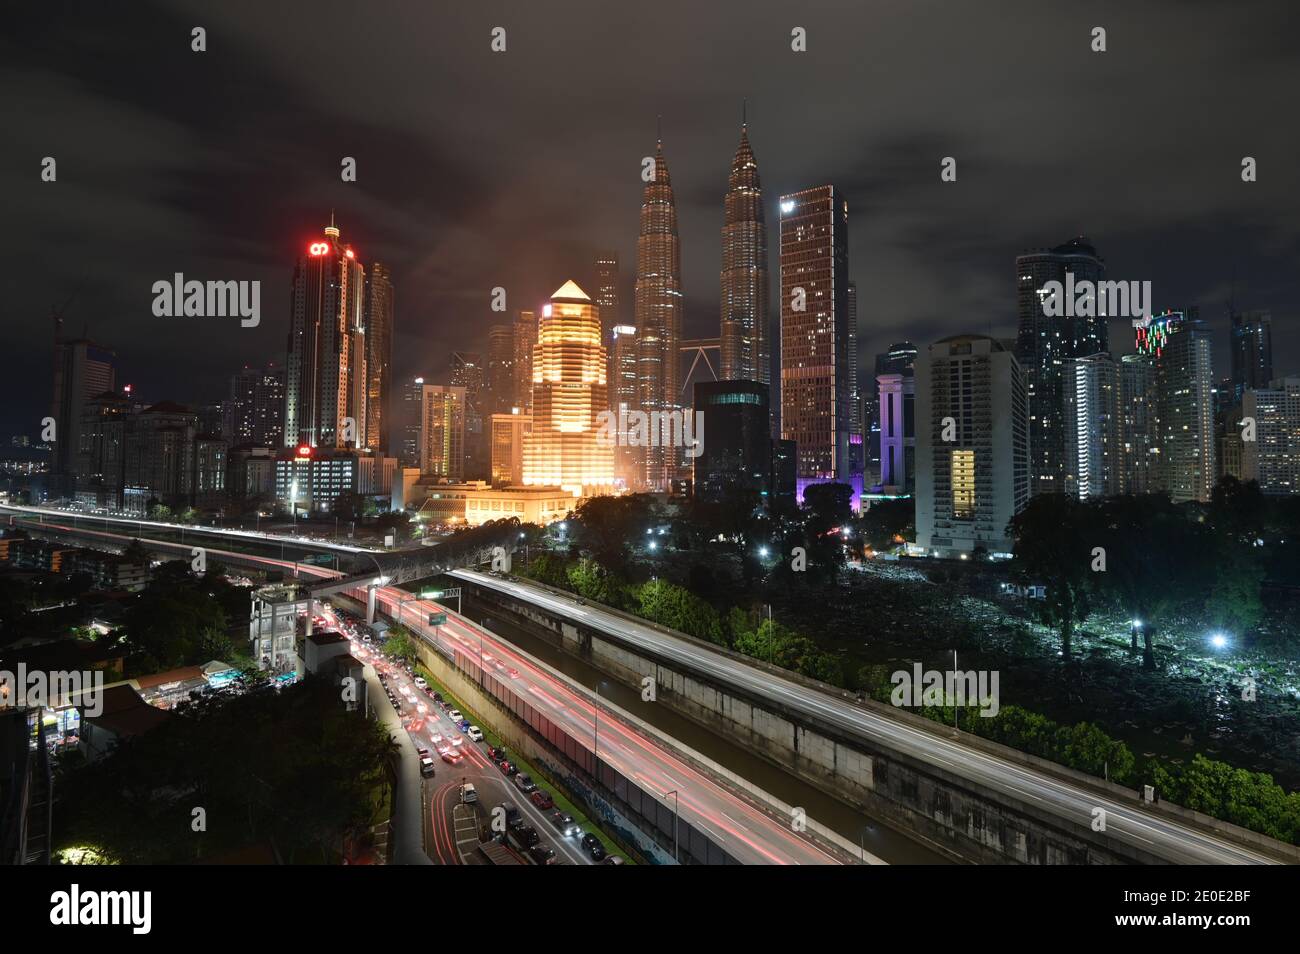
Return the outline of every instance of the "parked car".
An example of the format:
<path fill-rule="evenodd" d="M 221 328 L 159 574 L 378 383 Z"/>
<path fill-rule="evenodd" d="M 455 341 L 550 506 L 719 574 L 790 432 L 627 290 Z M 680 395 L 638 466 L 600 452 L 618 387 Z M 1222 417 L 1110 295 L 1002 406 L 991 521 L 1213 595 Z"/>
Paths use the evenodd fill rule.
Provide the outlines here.
<path fill-rule="evenodd" d="M 523 849 L 527 849 L 532 847 L 540 842 L 540 835 L 533 826 L 521 825 L 511 829 L 517 845 Z"/>
<path fill-rule="evenodd" d="M 510 826 L 522 822 L 522 816 L 518 808 L 512 802 L 503 802 L 500 806 L 504 813 L 507 825 Z"/>
<path fill-rule="evenodd" d="M 421 746 L 417 746 L 417 756 L 422 759 L 430 756 L 430 751 L 428 748 Z"/>
<path fill-rule="evenodd" d="M 425 754 L 420 760 L 420 772 L 422 776 L 427 778 L 434 777 L 435 773 L 435 764 L 432 758 Z"/>
<path fill-rule="evenodd" d="M 435 702 L 442 703 L 444 700 L 439 691 L 434 691 L 432 694 Z"/>
<path fill-rule="evenodd" d="M 528 849 L 529 856 L 533 863 L 539 865 L 549 865 L 556 864 L 555 853 L 551 848 L 538 844 Z"/>
<path fill-rule="evenodd" d="M 507 752 L 505 746 L 489 746 L 488 753 L 490 758 L 495 761 L 499 762 L 507 759 Z"/>
<path fill-rule="evenodd" d="M 422 677 L 417 676 L 414 680 L 414 683 L 417 688 L 423 689 L 427 689 L 428 685 L 425 679 Z"/>
<path fill-rule="evenodd" d="M 578 833 L 581 829 L 571 815 L 557 810 L 551 813 L 549 819 L 559 832 L 566 837 Z"/>
<path fill-rule="evenodd" d="M 539 789 L 532 792 L 530 797 L 533 803 L 539 808 L 543 810 L 549 810 L 554 807 L 554 803 L 550 794 Z"/>
<path fill-rule="evenodd" d="M 463 717 L 459 710 L 452 709 L 447 712 L 453 723 L 459 724 L 463 719 Z"/>
<path fill-rule="evenodd" d="M 484 738 L 482 731 L 477 726 L 469 725 L 466 729 L 466 733 L 470 739 L 476 742 L 482 742 Z"/>
<path fill-rule="evenodd" d="M 625 859 L 617 855 L 609 855 L 600 863 L 607 865 L 621 865 L 625 864 Z"/>
<path fill-rule="evenodd" d="M 595 834 L 587 833 L 581 838 L 580 845 L 595 862 L 602 862 L 606 855 L 605 849 L 602 844 Z"/>
<path fill-rule="evenodd" d="M 467 782 L 461 785 L 460 789 L 461 801 L 467 804 L 477 803 L 478 799 L 478 794 L 475 785 Z"/>
<path fill-rule="evenodd" d="M 526 793 L 533 793 L 538 787 L 528 774 L 523 775 L 517 775 L 515 779 L 515 783 L 520 789 Z"/>
<path fill-rule="evenodd" d="M 468 732 L 470 727 L 470 723 L 466 719 L 462 719 L 457 722 L 458 728 L 463 732 Z"/>
<path fill-rule="evenodd" d="M 504 775 L 508 776 L 515 775 L 518 771 L 517 767 L 508 761 L 504 760 L 497 763 L 498 767 Z"/>

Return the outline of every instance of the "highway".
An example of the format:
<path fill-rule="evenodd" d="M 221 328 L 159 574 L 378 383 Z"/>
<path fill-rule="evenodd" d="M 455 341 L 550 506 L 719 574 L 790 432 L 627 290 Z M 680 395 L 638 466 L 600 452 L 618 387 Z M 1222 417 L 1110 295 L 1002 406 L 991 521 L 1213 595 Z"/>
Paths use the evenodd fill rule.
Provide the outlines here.
<path fill-rule="evenodd" d="M 937 766 L 1006 797 L 1009 803 L 1032 804 L 1088 831 L 1096 808 L 1104 809 L 1108 835 L 1176 864 L 1278 864 L 1268 856 L 1067 781 L 1028 769 L 927 731 L 897 722 L 853 701 L 813 689 L 733 659 L 698 644 L 561 593 L 511 579 L 463 569 L 449 572 L 451 576 L 516 597 L 653 651 L 661 657 L 724 686 L 733 686 L 754 698 L 769 701 L 789 711 L 804 713 L 832 726 L 851 738 L 857 737 Z"/>
<path fill-rule="evenodd" d="M 484 663 L 510 679 L 531 704 L 590 750 L 599 743 L 598 756 L 670 804 L 675 802 L 681 818 L 704 830 L 733 857 L 744 864 L 840 864 L 843 860 L 794 830 L 788 819 L 775 817 L 698 770 L 638 728 L 623 722 L 604 705 L 600 708 L 598 736 L 593 700 L 569 681 L 487 629 L 472 624 L 435 601 L 409 598 L 413 595 L 395 587 L 379 587 L 376 600 L 390 610 L 400 604 L 401 622 L 449 655 L 456 648 L 477 658 L 481 648 Z M 323 567 L 207 547 L 207 559 L 273 569 L 321 579 L 333 579 L 340 574 Z M 44 527 L 98 540 L 120 547 L 138 535 L 113 533 L 46 519 Z M 149 545 L 188 558 L 188 545 L 140 538 Z M 429 628 L 423 621 L 432 612 L 447 612 L 448 624 Z M 865 859 L 871 863 L 884 863 L 868 853 Z M 349 594 L 364 602 L 364 591 Z"/>

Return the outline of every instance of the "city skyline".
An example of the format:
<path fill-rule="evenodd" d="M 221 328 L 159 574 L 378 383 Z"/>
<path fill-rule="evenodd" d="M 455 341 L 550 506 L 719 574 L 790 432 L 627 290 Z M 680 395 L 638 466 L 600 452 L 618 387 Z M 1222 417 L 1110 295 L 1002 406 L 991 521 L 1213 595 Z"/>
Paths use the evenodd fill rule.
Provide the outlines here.
<path fill-rule="evenodd" d="M 278 352 L 290 279 L 285 265 L 333 207 L 365 260 L 389 263 L 397 294 L 393 378 L 445 374 L 436 357 L 446 350 L 487 350 L 481 326 L 536 307 L 565 275 L 588 282 L 599 250 L 612 250 L 622 262 L 619 299 L 630 303 L 641 164 L 660 114 L 681 220 L 683 337 L 717 336 L 723 200 L 741 105 L 748 98 L 748 133 L 763 164 L 765 214 L 775 223 L 775 197 L 814 181 L 836 182 L 850 207 L 851 278 L 861 291 L 859 353 L 866 359 L 904 337 L 924 344 L 965 329 L 1007 338 L 1016 327 L 1009 264 L 1016 254 L 1085 233 L 1103 249 L 1111 276 L 1153 280 L 1158 308 L 1197 302 L 1215 340 L 1215 380 L 1228 373 L 1226 302 L 1234 293 L 1239 309 L 1271 311 L 1280 330 L 1295 318 L 1299 297 L 1286 250 L 1294 243 L 1294 172 L 1274 158 L 1294 151 L 1241 89 L 1264 81 L 1287 50 L 1263 15 L 1237 24 L 1233 42 L 1253 53 L 1245 68 L 1201 91 L 1192 114 L 1162 109 L 1157 130 L 1147 108 L 1160 89 L 1149 77 L 1176 48 L 1180 59 L 1220 57 L 1196 10 L 1164 23 L 1156 10 L 1113 13 L 1111 36 L 1144 36 L 1153 23 L 1185 40 L 1137 52 L 1113 41 L 1099 76 L 1091 52 L 1059 22 L 1037 36 L 1034 57 L 1056 56 L 1060 71 L 1035 97 L 1069 96 L 1117 135 L 1143 130 L 1168 136 L 1212 118 L 1236 140 L 1212 150 L 1186 150 L 1176 163 L 1139 160 L 1147 144 L 1135 134 L 1121 164 L 1075 136 L 1069 154 L 1014 127 L 999 113 L 977 130 L 948 103 L 1012 80 L 984 67 L 964 75 L 962 95 L 903 90 L 863 98 L 863 110 L 827 102 L 810 112 L 781 84 L 794 78 L 864 79 L 843 54 L 846 40 L 811 11 L 807 54 L 791 53 L 784 14 L 759 9 L 755 26 L 774 31 L 772 53 L 723 47 L 716 66 L 697 62 L 715 14 L 693 10 L 698 29 L 681 38 L 704 97 L 684 96 L 671 76 L 655 89 L 638 88 L 633 69 L 618 66 L 610 89 L 596 97 L 599 119 L 586 124 L 588 147 L 575 162 L 530 134 L 552 115 L 510 117 L 502 132 L 531 143 L 527 168 L 499 158 L 473 165 L 455 139 L 424 134 L 428 117 L 385 78 L 359 87 L 385 105 L 362 118 L 349 106 L 312 106 L 309 135 L 267 130 L 264 110 L 278 114 L 312 90 L 305 35 L 278 64 L 259 51 L 238 11 L 211 12 L 210 35 L 245 52 L 266 105 L 188 110 L 165 90 L 125 88 L 97 62 L 68 63 L 50 107 L 99 133 L 95 155 L 64 133 L 20 122 L 7 164 L 33 156 L 8 176 L 14 227 L 31 235 L 17 251 L 20 275 L 4 331 L 25 348 L 52 348 L 49 309 L 63 306 L 67 337 L 88 336 L 119 353 L 120 377 L 150 399 L 198 403 L 218 397 L 233 370 Z M 262 281 L 264 314 L 257 329 L 205 319 L 158 319 L 148 313 L 148 285 L 177 271 L 205 279 Z M 557 30 L 593 31 L 577 13 L 559 20 L 524 13 L 485 95 L 499 103 Z M 182 42 L 168 55 L 158 33 L 180 22 L 162 14 L 141 30 L 139 41 L 174 70 L 203 69 L 194 87 L 205 103 L 233 81 L 224 58 L 194 53 Z M 48 402 L 48 364 L 18 367 L 0 430 L 33 434 Z M 163 161 L 104 125 L 114 92 L 136 102 L 119 124 L 174 144 Z M 471 41 L 488 23 L 459 13 L 455 57 L 487 57 Z M 27 12 L 15 22 L 15 35 L 29 40 L 49 35 L 53 21 Z M 160 162 L 183 186 L 179 195 L 223 195 L 222 201 L 178 199 L 155 188 Z M 1274 365 L 1282 372 L 1297 365 L 1296 342 L 1278 332 Z M 559 186 L 539 200 L 517 191 L 536 174 Z M 38 159 L 51 153 L 60 160 L 57 182 L 40 183 Z M 1259 182 L 1243 184 L 1238 173 L 1241 155 L 1259 157 Z M 1130 82 L 1123 99 L 1107 94 L 1103 80 L 1118 72 Z M 1015 43 L 1015 32 L 979 30 L 985 46 Z M 490 311 L 491 291 L 499 285 L 509 292 L 505 315 Z M 338 163 L 349 155 L 357 161 L 357 182 L 341 182 Z M 958 181 L 941 183 L 939 160 L 956 156 Z M 22 69 L 31 53 L 15 48 L 7 69 Z M 75 45 L 78 27 L 59 23 L 61 42 Z M 237 145 L 241 128 L 266 150 Z M 891 14 L 883 11 L 872 33 L 888 32 Z M 63 254 L 48 252 L 55 231 Z"/>

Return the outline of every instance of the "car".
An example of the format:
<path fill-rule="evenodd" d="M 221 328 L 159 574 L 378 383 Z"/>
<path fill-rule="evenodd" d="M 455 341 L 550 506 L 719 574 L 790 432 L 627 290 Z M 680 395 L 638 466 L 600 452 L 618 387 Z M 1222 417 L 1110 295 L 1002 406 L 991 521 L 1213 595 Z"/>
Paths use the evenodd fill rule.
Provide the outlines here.
<path fill-rule="evenodd" d="M 586 600 L 580 597 L 576 597 L 575 602 L 579 605 L 586 605 Z"/>
<path fill-rule="evenodd" d="M 522 822 L 522 816 L 518 808 L 512 803 L 507 801 L 502 803 L 500 807 L 504 815 L 508 827 Z"/>
<path fill-rule="evenodd" d="M 604 847 L 595 834 L 587 833 L 581 838 L 580 845 L 595 862 L 602 862 L 606 855 Z"/>
<path fill-rule="evenodd" d="M 455 765 L 461 761 L 462 757 L 459 753 L 448 747 L 439 750 L 439 754 L 443 761 L 449 764 Z"/>
<path fill-rule="evenodd" d="M 556 810 L 548 816 L 550 821 L 563 836 L 569 836 L 582 831 L 572 816 L 566 813 Z"/>
<path fill-rule="evenodd" d="M 530 797 L 533 803 L 539 808 L 543 810 L 549 810 L 554 807 L 554 803 L 550 794 L 539 789 L 532 792 Z"/>
<path fill-rule="evenodd" d="M 433 734 L 430 738 L 431 744 L 436 748 L 442 747 L 445 741 L 443 736 L 439 734 Z"/>
<path fill-rule="evenodd" d="M 468 732 L 470 727 L 470 723 L 466 720 L 462 719 L 457 723 L 457 727 L 463 732 Z"/>
<path fill-rule="evenodd" d="M 476 726 L 470 725 L 465 729 L 466 733 L 471 740 L 477 742 L 482 742 L 484 738 L 482 731 Z"/>
<path fill-rule="evenodd" d="M 609 855 L 600 863 L 607 865 L 622 865 L 626 863 L 622 857 L 618 855 Z"/>
<path fill-rule="evenodd" d="M 403 714 L 403 709 L 401 705 L 397 700 L 393 700 L 393 704 L 396 714 L 400 716 Z"/>
<path fill-rule="evenodd" d="M 430 751 L 427 747 L 417 746 L 417 756 L 422 759 L 430 756 Z"/>
<path fill-rule="evenodd" d="M 461 751 L 460 747 L 464 745 L 465 741 L 464 737 L 457 737 L 451 741 L 451 745 L 457 750 L 455 751 Z"/>
<path fill-rule="evenodd" d="M 513 835 L 516 842 L 521 848 L 527 849 L 532 847 L 540 842 L 540 835 L 533 826 L 525 825 L 518 825 L 511 829 L 511 834 Z"/>
<path fill-rule="evenodd" d="M 504 775 L 508 776 L 515 775 L 518 771 L 517 767 L 508 761 L 504 760 L 497 763 L 498 767 Z"/>
<path fill-rule="evenodd" d="M 488 753 L 490 758 L 494 761 L 499 762 L 507 759 L 507 752 L 505 746 L 489 746 Z"/>
<path fill-rule="evenodd" d="M 556 864 L 555 853 L 551 848 L 538 844 L 528 849 L 528 853 L 529 857 L 534 864 L 541 865 Z"/>
<path fill-rule="evenodd" d="M 460 795 L 462 803 L 470 804 L 478 802 L 478 794 L 474 784 L 466 782 L 460 786 Z"/>
<path fill-rule="evenodd" d="M 459 724 L 463 719 L 463 717 L 459 710 L 452 709 L 447 712 L 453 723 Z"/>
<path fill-rule="evenodd" d="M 428 684 L 427 684 L 426 680 L 418 676 L 414 679 L 414 683 L 417 688 L 423 689 L 427 689 Z"/>
<path fill-rule="evenodd" d="M 522 775 L 516 775 L 515 779 L 515 783 L 520 789 L 526 793 L 531 793 L 537 789 L 537 785 L 527 773 Z"/>
<path fill-rule="evenodd" d="M 433 777 L 435 774 L 435 763 L 431 757 L 425 755 L 420 760 L 420 772 L 423 777 Z"/>
<path fill-rule="evenodd" d="M 433 691 L 432 695 L 435 701 L 441 704 L 444 700 L 442 696 L 439 691 Z"/>

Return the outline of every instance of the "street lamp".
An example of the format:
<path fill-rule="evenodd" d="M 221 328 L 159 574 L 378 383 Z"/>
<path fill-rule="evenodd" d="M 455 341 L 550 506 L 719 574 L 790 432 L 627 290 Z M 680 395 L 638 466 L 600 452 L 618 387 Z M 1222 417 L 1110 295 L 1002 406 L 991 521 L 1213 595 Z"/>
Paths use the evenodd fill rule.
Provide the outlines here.
<path fill-rule="evenodd" d="M 1227 637 L 1222 633 L 1215 633 L 1211 635 L 1210 640 L 1211 645 L 1216 649 L 1222 649 L 1226 648 L 1228 641 Z"/>

